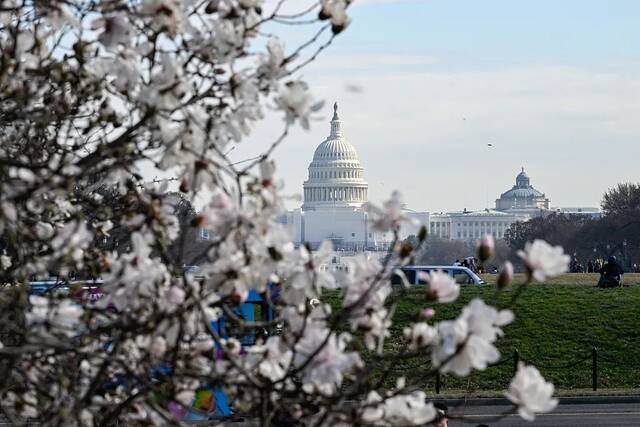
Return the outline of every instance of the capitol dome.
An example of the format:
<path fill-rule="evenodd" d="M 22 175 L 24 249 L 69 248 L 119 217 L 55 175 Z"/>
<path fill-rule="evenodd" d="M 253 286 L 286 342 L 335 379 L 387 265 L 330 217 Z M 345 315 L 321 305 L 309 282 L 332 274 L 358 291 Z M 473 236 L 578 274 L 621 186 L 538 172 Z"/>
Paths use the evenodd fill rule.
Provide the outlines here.
<path fill-rule="evenodd" d="M 360 164 L 356 150 L 346 139 L 342 132 L 341 123 L 337 111 L 338 107 L 336 102 L 332 119 L 330 134 L 316 149 L 311 163 L 308 169 L 309 173 L 308 178 L 303 184 L 304 196 L 303 210 L 315 210 L 321 208 L 360 208 L 367 200 L 368 185 L 364 178 L 364 170 Z"/>
<path fill-rule="evenodd" d="M 500 198 L 496 200 L 496 209 L 499 211 L 506 211 L 510 210 L 523 211 L 530 210 L 549 209 L 549 199 L 541 192 L 534 188 L 531 184 L 530 179 L 523 167 L 521 171 L 516 177 L 516 184 L 509 190 L 501 194 Z"/>

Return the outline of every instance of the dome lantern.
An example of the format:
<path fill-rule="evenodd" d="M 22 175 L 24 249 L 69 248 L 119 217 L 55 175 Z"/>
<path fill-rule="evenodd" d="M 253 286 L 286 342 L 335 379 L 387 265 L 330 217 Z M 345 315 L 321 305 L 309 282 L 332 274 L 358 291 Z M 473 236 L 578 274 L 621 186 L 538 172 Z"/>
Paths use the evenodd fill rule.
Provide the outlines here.
<path fill-rule="evenodd" d="M 516 186 L 520 188 L 526 188 L 530 186 L 530 179 L 522 166 L 521 171 L 517 176 L 516 179 Z"/>
<path fill-rule="evenodd" d="M 336 138 L 342 136 L 341 125 L 341 123 L 337 112 L 338 106 L 337 102 L 335 102 L 333 107 L 334 111 L 333 116 L 331 122 L 331 130 L 330 137 L 332 137 Z"/>

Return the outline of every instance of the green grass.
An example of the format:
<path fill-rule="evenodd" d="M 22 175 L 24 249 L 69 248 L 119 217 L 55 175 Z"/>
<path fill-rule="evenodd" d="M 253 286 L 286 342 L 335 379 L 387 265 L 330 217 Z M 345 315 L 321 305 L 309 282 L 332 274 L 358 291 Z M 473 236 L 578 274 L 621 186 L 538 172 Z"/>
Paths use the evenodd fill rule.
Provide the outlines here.
<path fill-rule="evenodd" d="M 594 287 L 597 281 L 596 274 L 567 274 L 551 280 L 547 283 L 530 285 L 511 307 L 516 316 L 515 322 L 504 328 L 505 336 L 499 339 L 497 345 L 505 362 L 482 372 L 475 372 L 469 377 L 444 376 L 441 383 L 443 392 L 471 392 L 475 394 L 505 389 L 513 375 L 513 362 L 509 359 L 517 347 L 522 360 L 537 366 L 545 377 L 554 383 L 557 389 L 570 390 L 590 389 L 591 385 L 591 349 L 596 346 L 598 353 L 598 387 L 604 389 L 627 390 L 640 389 L 640 275 L 625 275 L 625 283 L 632 286 L 614 289 L 599 289 Z M 424 297 L 424 287 L 414 287 L 400 298 L 393 320 L 391 336 L 385 344 L 388 349 L 401 347 L 403 328 L 416 319 L 418 311 L 429 306 Z M 454 303 L 434 306 L 437 312 L 435 320 L 451 319 L 458 314 L 462 306 L 475 297 L 480 297 L 491 305 L 503 307 L 510 301 L 515 288 L 510 288 L 497 294 L 495 286 L 463 287 L 459 300 Z M 424 359 L 403 361 L 395 365 L 395 370 L 409 378 L 415 373 L 428 369 L 428 360 Z M 427 391 L 434 391 L 434 380 L 426 380 L 420 384 Z M 327 295 L 327 301 L 335 305 L 339 304 L 339 294 Z M 495 277 L 487 274 L 484 279 L 491 284 Z M 395 382 L 393 377 L 388 380 L 389 385 Z"/>

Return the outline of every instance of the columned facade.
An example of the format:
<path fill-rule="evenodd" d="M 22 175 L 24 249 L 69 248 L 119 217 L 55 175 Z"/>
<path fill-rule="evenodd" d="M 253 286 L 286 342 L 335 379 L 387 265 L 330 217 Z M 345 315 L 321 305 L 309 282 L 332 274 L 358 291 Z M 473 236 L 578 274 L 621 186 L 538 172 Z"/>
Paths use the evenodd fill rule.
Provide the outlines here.
<path fill-rule="evenodd" d="M 358 208 L 367 202 L 368 185 L 364 178 L 364 171 L 359 161 L 356 150 L 345 138 L 342 131 L 342 123 L 339 118 L 335 103 L 330 134 L 317 148 L 308 170 L 309 174 L 307 181 L 303 184 L 304 190 L 303 194 L 304 198 L 302 209 L 306 211 L 327 208 Z"/>

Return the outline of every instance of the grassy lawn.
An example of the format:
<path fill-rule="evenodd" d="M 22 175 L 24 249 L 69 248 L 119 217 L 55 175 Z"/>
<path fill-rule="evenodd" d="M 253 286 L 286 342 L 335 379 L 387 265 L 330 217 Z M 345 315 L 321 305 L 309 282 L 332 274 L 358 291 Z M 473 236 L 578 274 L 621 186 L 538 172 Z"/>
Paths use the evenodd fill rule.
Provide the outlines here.
<path fill-rule="evenodd" d="M 555 384 L 557 389 L 572 390 L 591 388 L 591 349 L 596 346 L 598 353 L 598 387 L 604 389 L 640 389 L 640 275 L 625 275 L 625 282 L 632 286 L 615 289 L 595 289 L 598 276 L 594 274 L 567 274 L 543 284 L 531 284 L 521 295 L 512 308 L 517 319 L 505 328 L 505 336 L 498 340 L 498 347 L 502 354 L 503 362 L 483 372 L 476 372 L 465 378 L 446 376 L 441 379 L 442 393 L 471 392 L 477 394 L 493 390 L 502 390 L 509 384 L 513 371 L 512 353 L 517 347 L 521 359 L 538 367 L 544 376 Z M 394 316 L 392 334 L 385 345 L 389 348 L 398 347 L 402 341 L 402 329 L 417 317 L 417 313 L 428 305 L 424 297 L 424 287 L 415 287 L 407 292 L 400 300 Z M 436 306 L 436 320 L 453 318 L 465 304 L 475 297 L 481 297 L 491 305 L 505 307 L 512 295 L 513 287 L 497 294 L 493 285 L 479 287 L 465 286 L 457 303 Z M 397 372 L 411 378 L 411 373 L 429 368 L 426 360 L 406 360 L 395 366 Z M 421 385 L 431 393 L 435 388 L 434 381 L 428 380 Z M 332 294 L 326 300 L 336 305 L 340 303 L 340 295 Z M 496 278 L 488 274 L 484 279 L 490 284 Z"/>

